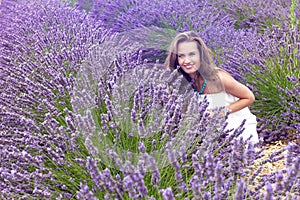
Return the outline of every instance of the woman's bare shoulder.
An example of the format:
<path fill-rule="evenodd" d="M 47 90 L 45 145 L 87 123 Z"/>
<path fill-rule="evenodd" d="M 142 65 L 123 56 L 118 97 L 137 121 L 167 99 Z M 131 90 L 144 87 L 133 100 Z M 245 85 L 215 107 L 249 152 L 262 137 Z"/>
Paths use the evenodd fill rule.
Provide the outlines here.
<path fill-rule="evenodd" d="M 229 81 L 233 81 L 235 80 L 230 73 L 225 70 L 221 68 L 216 68 L 217 74 L 223 83 Z"/>

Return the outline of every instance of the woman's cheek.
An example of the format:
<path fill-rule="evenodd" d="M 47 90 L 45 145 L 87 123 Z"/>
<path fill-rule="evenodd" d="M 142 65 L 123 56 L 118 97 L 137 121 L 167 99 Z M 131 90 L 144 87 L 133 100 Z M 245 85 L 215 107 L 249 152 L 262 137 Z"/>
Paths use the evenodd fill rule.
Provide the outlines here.
<path fill-rule="evenodd" d="M 178 58 L 178 63 L 181 67 L 182 66 L 182 62 L 183 64 L 182 59 Z"/>

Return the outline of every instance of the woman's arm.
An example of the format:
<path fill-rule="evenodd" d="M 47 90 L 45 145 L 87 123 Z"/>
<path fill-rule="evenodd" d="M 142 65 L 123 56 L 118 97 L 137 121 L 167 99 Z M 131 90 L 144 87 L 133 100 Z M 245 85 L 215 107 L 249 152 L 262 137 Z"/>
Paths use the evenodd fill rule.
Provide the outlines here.
<path fill-rule="evenodd" d="M 226 109 L 230 111 L 232 113 L 240 110 L 246 107 L 251 105 L 255 100 L 255 97 L 251 90 L 247 87 L 234 79 L 230 74 L 223 70 L 218 70 L 219 76 L 224 86 L 225 91 L 235 97 L 239 98 L 239 100 L 227 106 L 226 105 Z"/>

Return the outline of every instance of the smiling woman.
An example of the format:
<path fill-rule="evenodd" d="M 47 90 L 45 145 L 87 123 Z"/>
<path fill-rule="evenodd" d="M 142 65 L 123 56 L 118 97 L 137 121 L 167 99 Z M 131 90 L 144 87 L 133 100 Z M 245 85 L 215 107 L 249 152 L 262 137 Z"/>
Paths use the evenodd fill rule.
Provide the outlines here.
<path fill-rule="evenodd" d="M 244 85 L 237 81 L 228 73 L 226 71 L 216 67 L 213 61 L 211 52 L 200 37 L 195 33 L 190 31 L 178 34 L 174 39 L 170 47 L 168 56 L 165 63 L 167 66 L 173 70 L 178 69 L 178 72 L 184 76 L 191 85 L 194 90 L 199 94 L 199 101 L 203 101 L 204 96 L 206 96 L 210 103 L 207 110 L 210 112 L 209 117 L 218 116 L 226 116 L 228 113 L 228 120 L 227 118 L 228 125 L 225 125 L 227 130 L 235 130 L 243 124 L 244 129 L 241 136 L 245 142 L 250 138 L 251 143 L 258 143 L 259 141 L 256 126 L 257 125 L 256 118 L 250 111 L 248 107 L 254 102 L 255 98 L 251 90 Z M 213 111 L 217 111 L 218 113 L 214 115 Z"/>

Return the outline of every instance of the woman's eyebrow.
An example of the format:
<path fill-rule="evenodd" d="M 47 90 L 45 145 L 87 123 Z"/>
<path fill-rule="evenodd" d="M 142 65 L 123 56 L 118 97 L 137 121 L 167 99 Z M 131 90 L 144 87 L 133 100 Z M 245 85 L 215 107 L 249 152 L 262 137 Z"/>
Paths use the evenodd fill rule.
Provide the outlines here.
<path fill-rule="evenodd" d="M 185 53 L 178 52 L 178 55 L 184 55 Z M 191 51 L 186 54 L 194 53 L 197 51 Z"/>

